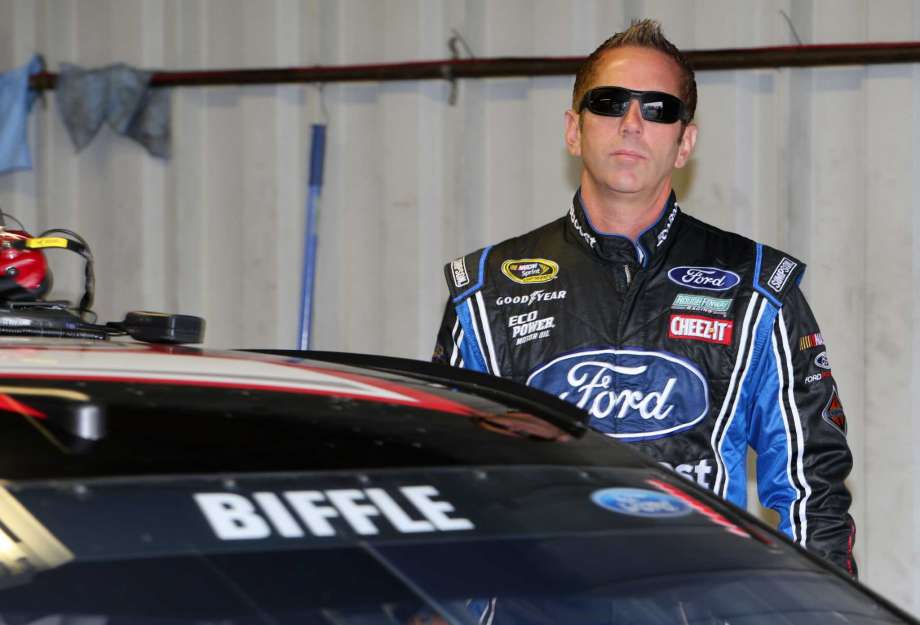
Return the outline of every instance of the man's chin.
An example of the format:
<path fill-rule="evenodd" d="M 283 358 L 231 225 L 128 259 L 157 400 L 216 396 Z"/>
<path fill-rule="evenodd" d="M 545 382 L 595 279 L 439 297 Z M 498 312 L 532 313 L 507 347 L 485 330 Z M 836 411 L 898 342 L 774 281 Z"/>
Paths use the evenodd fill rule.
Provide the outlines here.
<path fill-rule="evenodd" d="M 627 195 L 642 193 L 643 185 L 641 181 L 631 177 L 619 177 L 610 181 L 605 185 L 610 192 Z"/>
<path fill-rule="evenodd" d="M 640 194 L 647 190 L 648 184 L 643 178 L 629 173 L 619 172 L 616 175 L 608 176 L 604 178 L 599 178 L 589 177 L 589 181 L 582 181 L 588 183 L 595 187 L 595 191 L 599 194 L 605 195 L 614 194 L 627 196 L 629 195 Z"/>

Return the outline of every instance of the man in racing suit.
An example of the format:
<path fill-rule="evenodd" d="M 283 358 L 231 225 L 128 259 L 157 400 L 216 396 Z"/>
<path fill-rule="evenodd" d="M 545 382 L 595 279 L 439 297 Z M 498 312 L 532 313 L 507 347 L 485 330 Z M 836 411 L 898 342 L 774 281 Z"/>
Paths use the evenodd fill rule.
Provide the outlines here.
<path fill-rule="evenodd" d="M 685 165 L 697 134 L 691 120 L 696 98 L 692 71 L 655 22 L 642 21 L 607 41 L 590 57 L 576 79 L 573 109 L 566 113 L 566 140 L 569 151 L 583 160 L 581 184 L 566 215 L 534 231 L 456 259 L 444 267 L 450 295 L 434 354 L 434 360 L 506 377 L 552 393 L 588 411 L 593 429 L 634 446 L 681 474 L 744 508 L 746 501 L 746 460 L 748 445 L 756 450 L 758 491 L 763 504 L 779 513 L 781 529 L 795 541 L 856 575 L 852 551 L 855 527 L 848 513 L 851 497 L 843 483 L 853 463 L 846 439 L 846 422 L 819 328 L 798 285 L 806 266 L 790 255 L 698 221 L 680 210 L 669 182 L 673 168 Z"/>

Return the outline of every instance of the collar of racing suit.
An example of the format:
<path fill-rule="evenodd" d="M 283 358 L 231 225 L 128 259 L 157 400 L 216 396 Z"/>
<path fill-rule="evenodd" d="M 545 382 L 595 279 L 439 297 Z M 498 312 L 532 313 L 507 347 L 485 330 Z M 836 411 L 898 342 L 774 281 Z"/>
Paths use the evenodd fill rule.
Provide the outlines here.
<path fill-rule="evenodd" d="M 678 219 L 680 212 L 675 193 L 671 192 L 657 220 L 639 235 L 635 242 L 624 235 L 602 233 L 597 231 L 591 223 L 582 205 L 579 188 L 575 195 L 566 226 L 568 231 L 579 244 L 587 248 L 595 255 L 607 261 L 635 264 L 645 268 L 667 247 L 674 223 Z"/>

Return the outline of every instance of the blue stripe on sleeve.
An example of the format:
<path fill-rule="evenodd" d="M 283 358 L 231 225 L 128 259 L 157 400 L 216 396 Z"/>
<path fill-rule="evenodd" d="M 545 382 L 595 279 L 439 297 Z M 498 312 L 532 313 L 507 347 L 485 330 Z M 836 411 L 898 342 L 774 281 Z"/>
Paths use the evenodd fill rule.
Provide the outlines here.
<path fill-rule="evenodd" d="M 726 435 L 722 450 L 722 454 L 729 477 L 729 488 L 725 498 L 741 507 L 745 507 L 747 500 L 747 456 L 749 424 L 752 419 L 753 410 L 756 399 L 765 396 L 761 388 L 764 356 L 770 356 L 770 350 L 764 348 L 770 345 L 772 328 L 777 312 L 776 308 L 768 305 L 752 335 L 753 344 L 749 367 L 741 383 L 736 412 Z"/>
<path fill-rule="evenodd" d="M 460 347 L 464 368 L 489 373 L 483 356 L 483 351 L 478 341 L 469 310 L 464 301 L 455 307 L 456 313 L 464 332 L 463 340 Z"/>
<path fill-rule="evenodd" d="M 771 315 L 758 330 L 758 338 L 763 348 L 758 356 L 757 373 L 749 387 L 744 389 L 745 395 L 742 399 L 751 403 L 750 443 L 757 453 L 757 475 L 758 491 L 762 505 L 776 511 L 780 516 L 779 530 L 792 537 L 790 506 L 799 494 L 789 475 L 791 442 L 780 404 L 781 373 L 777 368 L 776 356 L 772 348 L 772 330 L 778 310 L 773 310 Z"/>
<path fill-rule="evenodd" d="M 762 250 L 763 246 L 759 243 L 755 243 L 756 251 L 755 269 L 753 279 L 753 288 L 777 307 L 781 307 L 782 304 L 775 296 L 760 285 L 760 280 L 762 261 Z"/>

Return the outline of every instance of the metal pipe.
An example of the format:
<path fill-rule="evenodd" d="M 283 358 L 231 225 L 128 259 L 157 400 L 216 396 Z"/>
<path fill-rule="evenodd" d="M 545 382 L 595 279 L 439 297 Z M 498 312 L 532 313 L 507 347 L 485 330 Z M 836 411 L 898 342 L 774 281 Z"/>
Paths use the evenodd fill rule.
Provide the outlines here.
<path fill-rule="evenodd" d="M 694 68 L 701 71 L 790 67 L 805 67 L 907 63 L 920 62 L 920 42 L 890 42 L 882 43 L 829 44 L 798 46 L 784 46 L 748 49 L 730 49 L 691 51 L 687 55 Z"/>
<path fill-rule="evenodd" d="M 298 67 L 236 70 L 169 71 L 154 73 L 150 85 L 158 87 L 272 84 L 415 80 L 573 75 L 586 57 L 574 57 L 520 57 L 436 60 L 405 63 Z M 893 42 L 885 43 L 834 44 L 688 51 L 685 55 L 697 71 L 708 71 L 765 68 L 906 63 L 920 62 L 920 42 Z M 57 77 L 55 73 L 43 72 L 31 76 L 30 87 L 35 90 L 54 89 Z"/>
<path fill-rule="evenodd" d="M 312 340 L 312 319 L 315 285 L 319 200 L 321 194 L 325 154 L 326 128 L 325 124 L 312 124 L 312 130 L 309 179 L 308 183 L 304 241 L 304 262 L 302 278 L 301 303 L 301 312 L 299 328 L 299 350 L 307 350 L 311 348 Z"/>

